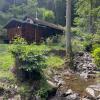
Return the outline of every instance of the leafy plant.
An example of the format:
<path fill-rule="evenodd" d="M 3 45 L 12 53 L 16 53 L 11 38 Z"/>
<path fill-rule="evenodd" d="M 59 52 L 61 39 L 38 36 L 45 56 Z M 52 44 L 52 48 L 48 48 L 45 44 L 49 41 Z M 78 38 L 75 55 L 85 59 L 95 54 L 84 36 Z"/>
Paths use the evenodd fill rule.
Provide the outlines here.
<path fill-rule="evenodd" d="M 17 45 L 24 44 L 22 45 L 27 44 L 27 41 L 23 38 L 21 38 L 21 37 L 17 35 L 14 37 L 13 44 Z"/>
<path fill-rule="evenodd" d="M 40 82 L 39 88 L 40 86 L 39 90 L 36 91 L 36 95 L 42 98 L 41 99 L 41 100 L 45 100 L 46 99 L 48 95 L 48 91 L 52 89 L 52 88 L 47 82 L 45 79 L 42 79 Z"/>
<path fill-rule="evenodd" d="M 11 49 L 10 49 L 15 58 L 17 57 L 19 59 L 19 63 L 21 64 L 20 68 L 26 70 L 27 71 L 31 71 L 35 69 L 39 70 L 46 67 L 45 61 L 46 57 L 46 54 L 49 49 L 44 45 L 37 45 L 31 44 L 33 45 L 12 45 Z"/>
<path fill-rule="evenodd" d="M 100 67 L 100 47 L 99 47 L 95 49 L 92 54 L 95 60 L 96 65 L 99 67 Z"/>
<path fill-rule="evenodd" d="M 98 34 L 94 34 L 93 39 L 93 50 L 99 47 L 100 47 L 100 35 Z"/>

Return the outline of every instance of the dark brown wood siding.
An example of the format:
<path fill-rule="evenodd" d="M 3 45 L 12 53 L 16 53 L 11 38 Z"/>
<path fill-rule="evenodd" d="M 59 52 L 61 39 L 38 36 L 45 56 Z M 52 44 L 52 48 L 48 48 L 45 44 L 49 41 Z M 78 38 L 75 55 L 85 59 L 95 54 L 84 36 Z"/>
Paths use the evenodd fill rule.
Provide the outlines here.
<path fill-rule="evenodd" d="M 35 26 L 27 24 L 23 26 L 18 28 L 19 27 L 11 28 L 7 29 L 8 37 L 8 38 L 11 42 L 15 36 L 20 36 L 24 38 L 28 43 L 33 43 L 34 42 L 39 43 L 43 41 L 41 41 L 44 37 L 44 33 L 47 33 L 45 29 L 40 28 L 37 26 Z"/>
<path fill-rule="evenodd" d="M 25 25 L 22 30 L 22 37 L 26 39 L 27 41 L 31 43 L 34 42 L 40 42 L 41 38 L 39 29 L 37 28 L 39 27 L 34 27 L 31 25 Z"/>
<path fill-rule="evenodd" d="M 8 38 L 11 42 L 15 36 L 22 36 L 22 29 L 23 28 L 19 27 L 20 28 L 17 27 L 8 29 L 7 28 Z"/>

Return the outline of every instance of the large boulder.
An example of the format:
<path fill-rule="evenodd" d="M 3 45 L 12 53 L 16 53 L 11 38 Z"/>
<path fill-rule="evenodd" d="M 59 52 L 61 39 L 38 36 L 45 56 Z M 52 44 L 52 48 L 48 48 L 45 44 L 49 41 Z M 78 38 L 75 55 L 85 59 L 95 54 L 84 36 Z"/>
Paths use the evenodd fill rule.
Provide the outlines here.
<path fill-rule="evenodd" d="M 97 85 L 91 85 L 86 88 L 86 91 L 91 97 L 95 98 L 99 98 L 100 100 L 100 84 L 95 84 Z"/>

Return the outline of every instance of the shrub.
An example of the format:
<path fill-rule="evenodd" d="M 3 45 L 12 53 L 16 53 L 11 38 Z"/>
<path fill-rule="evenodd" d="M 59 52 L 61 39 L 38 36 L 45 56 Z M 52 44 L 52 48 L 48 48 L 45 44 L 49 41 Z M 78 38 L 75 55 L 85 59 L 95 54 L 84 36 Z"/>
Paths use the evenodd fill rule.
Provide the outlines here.
<path fill-rule="evenodd" d="M 22 38 L 19 36 L 15 36 L 13 42 L 13 44 L 18 44 L 16 45 L 20 44 L 18 45 L 23 44 L 27 44 L 27 41 L 23 38 Z"/>
<path fill-rule="evenodd" d="M 94 58 L 95 62 L 98 68 L 99 66 L 100 68 L 100 47 L 99 47 L 95 49 L 92 54 Z"/>
<path fill-rule="evenodd" d="M 82 29 L 76 28 L 72 28 L 72 34 L 73 38 L 72 43 L 73 51 L 75 51 L 76 52 L 85 50 L 90 52 L 92 49 L 92 47 L 93 35 L 88 33 L 84 33 L 80 30 Z"/>
<path fill-rule="evenodd" d="M 31 45 L 12 45 L 12 48 L 11 46 L 10 50 L 16 59 L 16 57 L 17 57 L 19 61 L 20 65 L 21 63 L 20 69 L 24 69 L 25 71 L 29 71 L 30 72 L 35 69 L 38 70 L 40 70 L 46 67 L 45 60 L 47 51 L 50 50 L 44 45 L 37 45 L 33 44 Z"/>
<path fill-rule="evenodd" d="M 100 47 L 100 35 L 96 34 L 94 34 L 93 39 L 93 50 L 99 47 Z"/>
<path fill-rule="evenodd" d="M 52 88 L 47 82 L 45 79 L 43 80 L 41 80 L 39 86 L 39 90 L 36 91 L 36 95 L 42 98 L 41 99 L 41 100 L 45 100 L 47 98 L 48 94 L 48 90 L 51 90 Z"/>
<path fill-rule="evenodd" d="M 93 46 L 93 50 L 97 49 L 95 48 L 100 48 L 100 44 L 96 43 L 94 43 Z"/>
<path fill-rule="evenodd" d="M 47 46 L 43 45 L 37 45 L 33 44 L 29 45 L 21 38 L 19 37 L 14 40 L 14 45 L 13 43 L 10 47 L 10 52 L 11 52 L 15 59 L 15 70 L 17 71 L 14 71 L 17 77 L 17 79 L 21 80 L 26 79 L 31 79 L 38 80 L 42 78 L 41 75 L 42 77 L 42 69 L 46 68 L 47 66 L 45 62 L 46 56 L 49 50 L 49 48 Z"/>
<path fill-rule="evenodd" d="M 76 52 L 83 51 L 85 48 L 83 44 L 83 42 L 78 39 L 73 39 L 72 42 L 72 48 L 73 52 Z"/>

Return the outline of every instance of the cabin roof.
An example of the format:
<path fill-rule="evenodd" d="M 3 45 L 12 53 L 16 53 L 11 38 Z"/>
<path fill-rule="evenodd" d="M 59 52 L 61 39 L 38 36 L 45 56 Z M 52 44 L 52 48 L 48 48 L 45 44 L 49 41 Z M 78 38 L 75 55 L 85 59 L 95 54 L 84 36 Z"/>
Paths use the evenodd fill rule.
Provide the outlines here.
<path fill-rule="evenodd" d="M 53 24 L 54 23 L 49 23 L 49 22 L 38 19 L 33 18 L 29 18 L 29 21 L 28 19 L 20 20 L 16 19 L 12 19 L 3 27 L 7 29 L 10 28 L 18 26 L 21 26 L 25 24 L 33 25 L 34 27 L 38 27 L 37 26 L 41 28 L 50 28 L 54 30 L 59 31 L 63 33 L 64 29 L 62 26 Z"/>
<path fill-rule="evenodd" d="M 64 28 L 62 26 L 58 25 L 56 25 L 52 23 L 42 20 L 30 17 L 30 19 L 32 19 L 34 23 L 41 25 L 47 26 L 52 28 L 64 31 Z"/>

